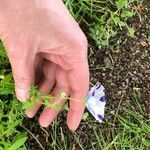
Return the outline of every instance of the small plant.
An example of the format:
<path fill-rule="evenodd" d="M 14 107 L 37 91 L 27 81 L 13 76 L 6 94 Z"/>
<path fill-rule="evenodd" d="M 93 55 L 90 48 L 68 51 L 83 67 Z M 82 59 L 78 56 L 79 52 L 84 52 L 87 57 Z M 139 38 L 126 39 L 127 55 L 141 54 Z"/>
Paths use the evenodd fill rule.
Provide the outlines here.
<path fill-rule="evenodd" d="M 0 89 L 0 150 L 16 150 L 21 147 L 22 147 L 25 142 L 27 138 L 27 136 L 25 132 L 18 132 L 17 127 L 21 124 L 23 120 L 24 112 L 22 109 L 22 105 L 13 95 L 14 87 L 14 83 L 13 85 L 11 76 L 13 75 L 9 74 L 5 76 L 3 76 L 1 74 Z"/>
<path fill-rule="evenodd" d="M 109 44 L 110 38 L 116 36 L 119 30 L 121 30 L 125 28 L 128 30 L 127 34 L 132 37 L 134 37 L 135 29 L 129 26 L 127 22 L 129 18 L 133 17 L 139 11 L 135 11 L 132 6 L 135 5 L 139 6 L 140 2 L 137 0 L 87 0 L 81 0 L 75 1 L 65 0 L 66 4 L 66 5 L 75 18 L 79 21 L 79 23 L 89 30 L 88 32 L 91 39 L 93 39 L 97 46 L 98 47 L 104 46 L 108 46 Z"/>
<path fill-rule="evenodd" d="M 35 108 L 33 107 L 37 104 L 35 103 L 41 103 L 45 106 L 51 108 L 49 109 L 60 110 L 62 109 L 62 107 L 59 103 L 60 101 L 65 100 L 70 100 L 85 104 L 85 99 L 82 101 L 76 99 L 72 99 L 68 97 L 67 96 L 65 92 L 61 92 L 59 96 L 54 96 L 50 94 L 49 95 L 45 95 L 43 94 L 39 91 L 38 91 L 37 87 L 33 86 L 31 86 L 30 92 L 30 96 L 29 100 L 24 103 L 23 104 L 23 109 L 30 109 Z M 57 100 L 56 102 L 52 102 L 55 100 Z M 66 104 L 64 108 L 67 109 L 66 106 Z M 41 101 L 42 99 L 42 103 Z"/>
<path fill-rule="evenodd" d="M 22 150 L 25 150 L 24 144 L 27 138 L 27 135 L 25 131 L 19 132 L 17 129 L 18 126 L 22 124 L 23 119 L 24 115 L 24 112 L 22 108 L 22 103 L 21 103 L 15 98 L 14 93 L 14 84 L 12 79 L 12 75 L 10 72 L 10 67 L 6 53 L 4 50 L 3 46 L 0 42 L 0 150 L 17 150 L 20 148 L 22 148 Z"/>

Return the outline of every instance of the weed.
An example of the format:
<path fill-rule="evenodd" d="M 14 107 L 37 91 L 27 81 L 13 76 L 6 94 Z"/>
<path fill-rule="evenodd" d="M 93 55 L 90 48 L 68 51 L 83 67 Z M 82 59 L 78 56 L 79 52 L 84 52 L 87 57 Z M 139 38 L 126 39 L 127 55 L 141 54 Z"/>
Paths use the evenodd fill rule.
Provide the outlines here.
<path fill-rule="evenodd" d="M 139 7 L 142 2 L 143 1 L 133 0 L 80 0 L 76 1 L 70 0 L 65 0 L 66 5 L 74 17 L 78 20 L 81 25 L 83 24 L 83 28 L 85 28 L 85 30 L 88 30 L 89 36 L 92 40 L 93 39 L 97 46 L 98 47 L 104 46 L 108 46 L 110 38 L 116 36 L 119 30 L 122 30 L 126 28 L 128 30 L 127 34 L 132 37 L 134 37 L 135 29 L 129 26 L 127 22 L 131 17 L 138 13 L 140 17 L 140 14 L 138 10 L 133 9 L 132 5 Z"/>
<path fill-rule="evenodd" d="M 24 103 L 23 104 L 23 109 L 31 109 L 35 107 L 36 103 L 43 103 L 41 104 L 51 109 L 57 110 L 61 110 L 62 108 L 62 107 L 59 103 L 60 101 L 65 100 L 70 100 L 85 104 L 85 99 L 81 101 L 77 99 L 73 99 L 68 97 L 67 96 L 65 92 L 61 92 L 60 95 L 56 96 L 50 95 L 52 94 L 47 95 L 43 95 L 39 90 L 38 92 L 38 88 L 34 86 L 31 86 L 30 92 L 29 96 L 30 94 L 30 96 L 29 100 Z M 67 109 L 66 106 L 66 104 L 64 108 Z M 54 103 L 54 100 L 58 100 L 56 101 Z"/>
<path fill-rule="evenodd" d="M 8 60 L 6 54 L 2 45 L 0 44 L 0 87 L 0 150 L 16 150 L 22 147 L 22 149 L 25 149 L 25 147 L 23 146 L 27 138 L 27 136 L 25 132 L 22 132 L 22 133 L 17 130 L 17 127 L 22 123 L 23 119 L 23 115 L 22 104 L 15 98 L 14 93 L 14 84 L 12 79 L 12 75 L 9 70 L 9 73 L 8 71 L 9 65 Z"/>

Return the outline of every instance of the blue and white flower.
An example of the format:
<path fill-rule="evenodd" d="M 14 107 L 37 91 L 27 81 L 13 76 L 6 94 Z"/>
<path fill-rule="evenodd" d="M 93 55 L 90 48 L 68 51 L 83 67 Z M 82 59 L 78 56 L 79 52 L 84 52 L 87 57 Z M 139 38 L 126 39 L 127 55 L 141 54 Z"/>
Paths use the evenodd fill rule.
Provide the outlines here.
<path fill-rule="evenodd" d="M 94 87 L 93 86 L 87 95 L 86 100 L 86 107 L 89 111 L 95 118 L 97 120 L 100 122 L 102 122 L 104 118 L 105 107 L 106 103 L 106 98 L 103 85 L 102 85 L 99 83 L 97 83 Z"/>

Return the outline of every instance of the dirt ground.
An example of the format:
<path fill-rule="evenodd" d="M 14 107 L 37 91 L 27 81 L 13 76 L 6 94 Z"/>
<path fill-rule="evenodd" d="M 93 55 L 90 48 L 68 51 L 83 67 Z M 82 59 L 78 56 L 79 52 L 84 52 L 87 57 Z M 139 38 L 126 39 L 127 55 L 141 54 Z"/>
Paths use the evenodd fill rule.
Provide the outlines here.
<path fill-rule="evenodd" d="M 114 112 L 119 109 L 120 114 L 123 107 L 127 107 L 132 103 L 131 99 L 133 90 L 135 89 L 140 91 L 142 100 L 142 104 L 145 112 L 145 117 L 150 117 L 150 10 L 150 4 L 149 0 L 145 2 L 145 10 L 142 15 L 142 22 L 138 16 L 137 16 L 130 20 L 129 21 L 130 26 L 134 27 L 136 31 L 135 38 L 131 38 L 126 35 L 126 30 L 121 31 L 118 36 L 112 39 L 108 48 L 99 49 L 94 47 L 93 45 L 89 46 L 89 59 L 91 78 L 91 83 L 101 82 L 105 86 L 108 100 L 106 111 L 106 120 L 112 120 L 113 123 L 115 115 Z M 66 114 L 64 111 L 58 118 L 54 125 L 53 123 L 48 129 L 44 129 L 40 128 L 37 122 L 37 117 L 35 120 L 25 119 L 24 123 L 26 128 L 41 142 L 45 149 L 45 150 L 52 149 L 54 143 L 52 143 L 52 138 L 56 137 L 68 141 L 68 144 L 72 150 L 76 150 L 80 149 L 77 145 L 75 138 L 72 133 L 68 131 L 67 127 L 65 123 L 66 118 Z M 86 150 L 91 148 L 90 144 L 95 138 L 92 133 L 91 124 L 83 121 L 80 126 L 76 134 L 80 139 Z M 29 138 L 27 144 L 29 150 L 41 150 L 40 146 L 30 133 Z M 94 121 L 92 125 L 98 128 L 103 126 L 107 127 L 107 124 L 100 125 Z M 90 120 L 94 120 L 92 116 Z"/>

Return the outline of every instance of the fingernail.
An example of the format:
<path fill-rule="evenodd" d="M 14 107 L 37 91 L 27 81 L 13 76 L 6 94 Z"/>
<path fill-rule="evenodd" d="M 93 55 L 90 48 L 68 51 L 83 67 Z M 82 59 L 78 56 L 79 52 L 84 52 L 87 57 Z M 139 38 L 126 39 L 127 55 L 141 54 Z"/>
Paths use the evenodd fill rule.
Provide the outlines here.
<path fill-rule="evenodd" d="M 48 127 L 50 123 L 45 121 L 46 120 L 41 120 L 43 119 L 39 118 L 39 122 L 40 126 L 45 127 L 43 128 L 47 128 Z"/>
<path fill-rule="evenodd" d="M 16 96 L 19 101 L 24 102 L 28 99 L 29 99 L 29 95 L 28 90 L 21 89 L 16 87 L 15 89 L 16 91 Z"/>
<path fill-rule="evenodd" d="M 27 109 L 25 113 L 28 118 L 32 118 L 36 115 L 34 114 L 28 110 Z"/>
<path fill-rule="evenodd" d="M 78 112 L 70 109 L 67 116 L 67 124 L 69 129 L 74 132 L 75 131 L 76 131 L 79 126 L 81 119 L 82 119 L 83 111 L 80 111 Z"/>
<path fill-rule="evenodd" d="M 46 124 L 40 124 L 41 127 L 46 128 L 50 125 L 48 124 L 44 123 Z"/>

